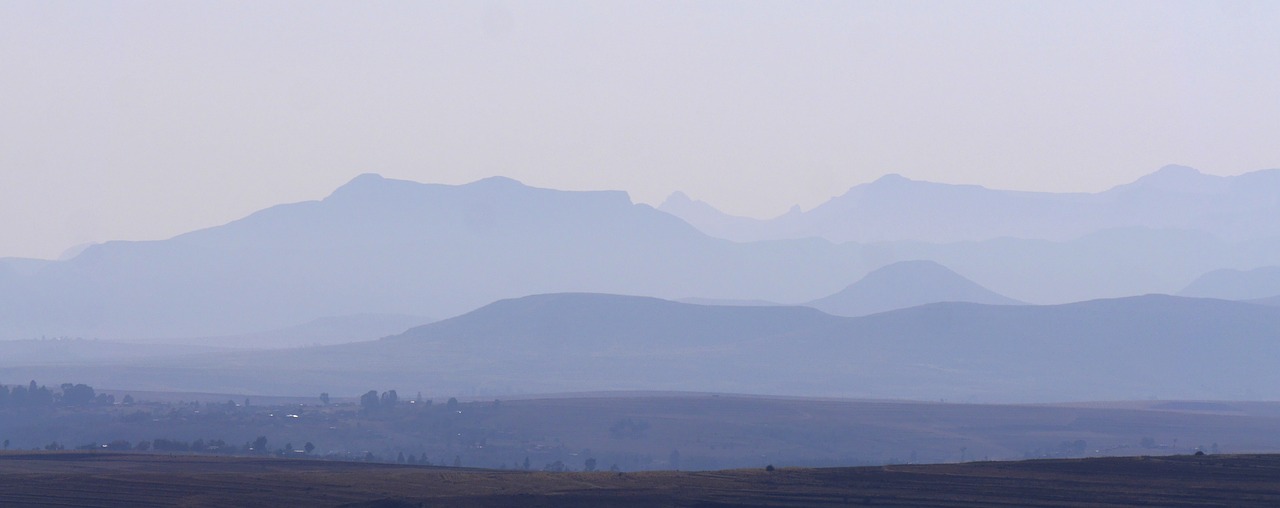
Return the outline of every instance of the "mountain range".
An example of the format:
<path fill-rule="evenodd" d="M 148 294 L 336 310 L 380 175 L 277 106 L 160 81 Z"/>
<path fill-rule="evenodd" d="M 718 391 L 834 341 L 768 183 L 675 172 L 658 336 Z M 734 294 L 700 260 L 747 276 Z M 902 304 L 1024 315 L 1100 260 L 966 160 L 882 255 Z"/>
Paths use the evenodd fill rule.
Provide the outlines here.
<path fill-rule="evenodd" d="M 1208 271 L 1280 265 L 1280 236 L 1232 240 L 1201 231 L 1138 226 L 1098 230 L 1067 240 L 1004 238 L 947 243 L 912 241 L 861 243 L 809 238 L 739 242 L 709 236 L 674 215 L 631 201 L 624 192 L 577 192 L 535 188 L 499 176 L 463 185 L 421 184 L 368 174 L 357 177 L 322 200 L 278 205 L 227 224 L 156 241 L 117 241 L 91 246 L 67 260 L 0 259 L 0 339 L 27 339 L 45 336 L 126 340 L 168 338 L 189 343 L 196 338 L 264 336 L 317 319 L 359 315 L 454 316 L 501 299 L 547 293 L 576 292 L 627 294 L 707 302 L 772 302 L 802 304 L 833 296 L 876 270 L 900 261 L 923 260 L 938 263 L 996 294 L 1021 302 L 1051 304 L 1152 293 L 1175 293 Z M 1175 167 L 1106 194 L 1144 196 L 1141 202 L 1201 203 L 1200 211 L 1244 187 L 1274 199 L 1280 192 L 1267 186 L 1270 171 L 1223 179 Z M 956 299 L 997 303 L 992 295 L 960 297 L 955 294 L 907 295 L 905 282 L 874 287 L 871 281 L 848 290 L 861 293 L 862 303 L 836 313 L 861 314 L 916 303 Z M 1267 201 L 1247 193 L 1238 196 L 1238 213 L 1211 217 L 1246 217 Z M 848 195 L 872 195 L 880 185 L 915 187 L 913 182 L 890 178 Z M 1005 194 L 971 186 L 963 189 L 996 206 Z M 1100 200 L 1092 195 L 1064 195 L 1052 199 L 1035 194 L 1034 203 Z M 928 185 L 940 193 L 935 208 L 946 202 L 954 186 Z M 899 202 L 906 217 L 926 213 L 910 206 L 915 198 Z M 1026 221 L 1036 216 L 1001 209 Z M 1052 220 L 1041 223 L 1046 232 L 1058 227 Z M 1276 221 L 1256 221 L 1260 232 Z M 376 337 L 373 329 L 350 338 Z M 300 344 L 285 340 L 274 347 Z"/>
<path fill-rule="evenodd" d="M 1232 177 L 1209 176 L 1189 167 L 1172 165 L 1132 182 L 1099 193 L 1056 193 L 995 190 L 975 185 L 955 185 L 911 180 L 899 175 L 887 175 L 873 182 L 856 186 L 807 212 L 796 208 L 774 219 L 761 220 L 727 215 L 682 193 L 674 193 L 659 208 L 680 217 L 709 235 L 739 241 L 752 241 L 812 237 L 824 238 L 835 243 L 914 241 L 940 243 L 987 240 L 1005 237 L 1065 241 L 1103 230 L 1121 228 L 1180 229 L 1202 231 L 1232 242 L 1280 235 L 1280 180 L 1280 169 L 1263 170 Z"/>

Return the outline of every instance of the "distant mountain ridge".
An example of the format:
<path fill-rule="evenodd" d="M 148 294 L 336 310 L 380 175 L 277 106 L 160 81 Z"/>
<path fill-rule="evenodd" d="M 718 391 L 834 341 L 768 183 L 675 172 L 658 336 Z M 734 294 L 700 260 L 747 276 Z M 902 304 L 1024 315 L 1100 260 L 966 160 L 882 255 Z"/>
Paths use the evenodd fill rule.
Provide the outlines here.
<path fill-rule="evenodd" d="M 533 188 L 507 178 L 494 177 L 463 185 L 422 184 L 367 174 L 355 178 L 322 200 L 273 206 L 231 223 L 159 241 L 98 243 L 67 261 L 0 260 L 0 338 L 28 338 L 46 335 L 109 338 L 188 337 L 236 335 L 289 326 L 326 316 L 363 314 L 454 315 L 506 297 L 564 291 L 616 292 L 671 297 L 756 298 L 764 294 L 794 301 L 824 291 L 832 274 L 858 273 L 866 262 L 844 250 L 808 242 L 746 246 L 707 237 L 676 217 L 630 201 L 626 193 L 614 191 L 580 192 Z M 742 276 L 743 274 L 786 273 L 787 277 Z"/>
<path fill-rule="evenodd" d="M 141 389 L 148 383 L 222 393 L 250 393 L 267 385 L 282 393 L 308 393 L 371 386 L 484 396 L 508 394 L 614 390 L 675 390 L 738 393 L 1001 402 L 1161 399 L 1214 400 L 1253 400 L 1280 397 L 1280 371 L 1273 360 L 1280 356 L 1280 308 L 1230 301 L 1153 295 L 1048 306 L 987 305 L 968 303 L 938 303 L 855 318 L 834 316 L 806 307 L 741 307 L 693 305 L 643 297 L 575 293 L 540 295 L 500 301 L 460 316 L 411 329 L 402 334 L 370 342 L 289 350 L 214 354 L 134 363 L 127 369 L 109 366 L 76 368 L 79 378 L 97 385 Z M 0 378 L 24 379 L 35 371 L 19 368 L 0 368 Z"/>
<path fill-rule="evenodd" d="M 914 241 L 938 243 L 987 240 L 1004 237 L 1065 241 L 1105 229 L 1137 227 L 1204 231 L 1231 241 L 1280 236 L 1280 221 L 1271 219 L 1280 215 L 1280 169 L 1262 170 L 1231 177 L 1208 176 L 1192 168 L 1175 165 L 1100 193 L 1056 193 L 995 190 L 975 185 L 954 185 L 911 180 L 894 174 L 855 187 L 809 211 L 794 210 L 773 219 L 761 220 L 730 216 L 683 194 L 675 194 L 658 208 L 680 217 L 709 235 L 739 241 L 752 241 L 810 237 L 819 237 L 835 242 L 875 242 Z"/>
<path fill-rule="evenodd" d="M 962 302 L 998 305 L 1018 305 L 1023 303 L 991 291 L 965 278 L 941 264 L 926 260 L 914 260 L 894 263 L 873 271 L 858 281 L 837 293 L 804 304 L 831 314 L 843 316 L 859 316 L 941 302 Z"/>
<path fill-rule="evenodd" d="M 643 295 L 667 299 L 696 298 L 703 302 L 807 302 L 832 294 L 877 268 L 903 260 L 931 260 L 953 269 L 993 292 L 1024 302 L 1047 304 L 1148 293 L 1175 293 L 1201 274 L 1216 269 L 1280 265 L 1280 236 L 1235 242 L 1197 231 L 1138 227 L 1103 230 L 1064 242 L 1008 238 L 943 244 L 911 242 L 835 244 L 820 238 L 738 242 L 710 237 L 675 216 L 631 201 L 625 192 L 581 192 L 534 188 L 501 176 L 461 185 L 424 184 L 369 175 L 358 176 L 322 200 L 272 206 L 230 223 L 158 241 L 104 243 L 88 247 L 79 256 L 63 261 L 0 259 L 0 340 L 61 336 L 124 340 L 239 336 L 292 326 L 328 316 L 374 314 L 453 316 L 502 299 L 534 294 L 581 292 Z"/>

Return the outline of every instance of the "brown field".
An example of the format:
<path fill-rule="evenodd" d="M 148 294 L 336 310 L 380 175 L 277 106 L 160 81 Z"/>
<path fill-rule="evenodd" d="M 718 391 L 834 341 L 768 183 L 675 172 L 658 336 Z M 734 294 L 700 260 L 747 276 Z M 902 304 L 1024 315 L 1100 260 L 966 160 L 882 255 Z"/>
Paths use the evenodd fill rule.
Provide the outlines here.
<path fill-rule="evenodd" d="M 173 506 L 357 506 L 380 507 L 423 506 L 691 506 L 1136 506 L 1280 506 L 1280 455 L 1221 455 L 1072 459 L 844 468 L 621 473 L 560 473 L 458 469 L 337 461 L 149 454 L 62 452 L 11 452 L 0 455 L 0 505 L 112 507 Z"/>

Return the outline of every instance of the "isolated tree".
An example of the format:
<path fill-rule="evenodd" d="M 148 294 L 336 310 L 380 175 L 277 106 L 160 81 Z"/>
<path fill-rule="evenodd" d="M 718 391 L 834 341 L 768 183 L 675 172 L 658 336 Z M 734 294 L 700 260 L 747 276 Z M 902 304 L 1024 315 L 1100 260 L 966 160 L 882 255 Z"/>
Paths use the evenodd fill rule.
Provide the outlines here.
<path fill-rule="evenodd" d="M 448 399 L 446 405 L 447 409 L 452 411 L 457 409 L 458 405 L 458 401 L 454 396 Z"/>
<path fill-rule="evenodd" d="M 330 395 L 326 392 L 322 392 L 319 397 L 323 405 L 329 405 L 330 401 Z"/>
<path fill-rule="evenodd" d="M 251 446 L 252 450 L 258 453 L 267 453 L 267 438 L 264 436 L 259 436 L 252 442 Z"/>
<path fill-rule="evenodd" d="M 362 409 L 367 413 L 372 414 L 378 411 L 380 404 L 379 396 L 376 390 L 370 390 L 361 396 L 360 401 Z"/>
<path fill-rule="evenodd" d="M 315 445 L 309 441 L 305 443 L 304 447 L 304 451 L 306 454 L 310 454 L 314 451 L 315 447 Z"/>
<path fill-rule="evenodd" d="M 406 463 L 406 458 L 402 450 L 398 454 L 396 461 L 397 463 L 402 464 Z"/>
<path fill-rule="evenodd" d="M 455 455 L 455 458 L 453 462 L 453 467 L 462 467 L 462 463 L 460 457 L 461 456 Z"/>
<path fill-rule="evenodd" d="M 5 439 L 3 442 L 3 447 L 6 451 L 8 449 L 10 445 L 10 441 L 9 439 Z"/>
<path fill-rule="evenodd" d="M 122 402 L 122 404 L 126 406 L 130 406 L 134 404 L 135 402 L 134 398 L 131 395 L 127 394 L 123 397 Z"/>
<path fill-rule="evenodd" d="M 596 470 L 597 462 L 595 458 L 587 458 L 584 464 L 584 471 L 591 472 Z"/>
<path fill-rule="evenodd" d="M 523 462 L 523 469 L 525 470 L 529 470 L 531 466 L 529 457 L 527 456 L 526 456 Z"/>

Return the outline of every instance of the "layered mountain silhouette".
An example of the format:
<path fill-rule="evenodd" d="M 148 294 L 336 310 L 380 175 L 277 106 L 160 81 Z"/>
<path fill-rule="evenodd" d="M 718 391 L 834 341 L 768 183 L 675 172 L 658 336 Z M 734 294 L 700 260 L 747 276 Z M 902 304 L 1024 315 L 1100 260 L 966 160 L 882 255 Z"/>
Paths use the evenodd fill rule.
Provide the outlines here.
<path fill-rule="evenodd" d="M 569 192 L 529 187 L 507 178 L 491 178 L 460 186 L 421 184 L 369 175 L 357 177 L 323 200 L 275 206 L 234 222 L 160 241 L 99 243 L 67 261 L 6 260 L 0 264 L 0 338 L 27 338 L 45 335 L 114 338 L 187 337 L 235 335 L 288 326 L 327 316 L 363 314 L 453 315 L 502 298 L 558 291 L 616 292 L 670 297 L 755 298 L 766 296 L 795 301 L 832 291 L 830 277 L 850 277 L 867 269 L 856 248 L 839 248 L 811 241 L 742 245 L 708 237 L 677 218 L 644 205 L 633 204 L 623 192 Z"/>
<path fill-rule="evenodd" d="M 938 303 L 855 318 L 833 316 L 805 307 L 744 307 L 693 305 L 640 297 L 589 294 L 549 294 L 500 301 L 468 313 L 376 341 L 292 350 L 218 354 L 136 362 L 129 368 L 77 367 L 78 379 L 106 386 L 141 389 L 158 382 L 171 389 L 257 393 L 261 391 L 355 393 L 372 386 L 438 393 L 489 395 L 608 390 L 681 390 L 772 394 L 994 401 L 1118 400 L 1151 397 L 1193 399 L 1262 399 L 1280 396 L 1280 370 L 1273 367 L 1280 350 L 1280 308 L 1231 301 L 1154 295 L 1049 306 L 1024 306 Z M 33 371 L 4 367 L 0 376 L 21 379 Z"/>
<path fill-rule="evenodd" d="M 1177 294 L 1184 296 L 1215 298 L 1234 300 L 1256 300 L 1280 295 L 1280 266 L 1269 266 L 1246 270 L 1221 269 L 1209 272 L 1199 277 Z"/>
<path fill-rule="evenodd" d="M 433 185 L 362 175 L 322 200 L 274 206 L 233 222 L 159 241 L 111 242 L 90 246 L 72 259 L 56 261 L 0 259 L 0 340 L 55 336 L 116 339 L 227 337 L 289 327 L 324 317 L 366 314 L 452 316 L 507 297 L 564 292 L 635 294 L 669 299 L 694 297 L 703 302 L 807 302 L 833 294 L 877 268 L 903 260 L 931 260 L 955 270 L 992 291 L 1020 301 L 1047 304 L 1157 292 L 1175 293 L 1201 274 L 1216 269 L 1280 265 L 1280 237 L 1233 241 L 1198 231 L 1136 227 L 1103 230 L 1065 241 L 1008 238 L 942 244 L 910 242 L 836 244 L 821 238 L 739 242 L 710 237 L 674 216 L 632 201 L 622 192 L 573 192 L 534 188 L 506 178 L 491 178 L 464 185 Z M 1142 182 L 1141 188 L 1179 188 L 1172 179 Z M 907 301 L 936 300 L 936 295 Z"/>
<path fill-rule="evenodd" d="M 859 316 L 941 302 L 965 302 L 998 305 L 1014 305 L 1022 303 L 989 290 L 969 280 L 936 262 L 925 260 L 915 260 L 895 263 L 878 269 L 837 293 L 804 304 L 831 314 L 843 316 Z"/>
<path fill-rule="evenodd" d="M 875 242 L 898 241 L 944 242 L 977 241 L 1006 237 L 1064 241 L 1106 229 L 1123 228 L 1183 229 L 1203 231 L 1233 241 L 1280 236 L 1280 186 L 1280 169 L 1263 170 L 1232 177 L 1211 176 L 1185 166 L 1167 166 L 1135 181 L 1100 193 L 1055 193 L 994 190 L 975 185 L 954 185 L 911 180 L 898 175 L 888 175 L 870 183 L 856 186 L 810 211 L 796 209 L 768 221 L 730 216 L 680 193 L 672 196 L 659 208 L 680 217 L 712 236 L 741 241 L 819 237 L 835 242 Z"/>

